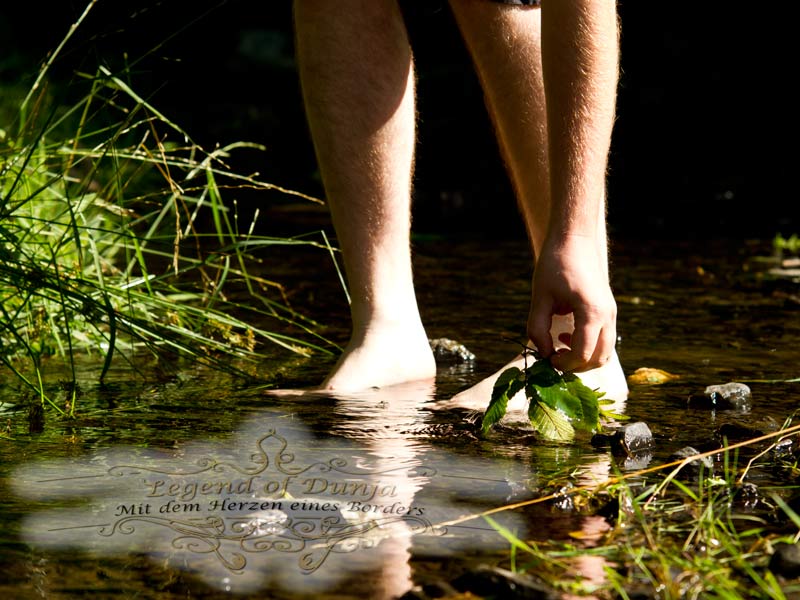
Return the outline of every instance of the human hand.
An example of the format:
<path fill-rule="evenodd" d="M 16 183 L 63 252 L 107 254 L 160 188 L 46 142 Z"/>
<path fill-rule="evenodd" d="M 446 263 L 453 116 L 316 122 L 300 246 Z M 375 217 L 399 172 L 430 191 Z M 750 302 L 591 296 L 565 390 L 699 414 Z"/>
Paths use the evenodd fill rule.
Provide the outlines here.
<path fill-rule="evenodd" d="M 560 370 L 581 372 L 602 366 L 613 356 L 616 337 L 616 304 L 611 291 L 607 273 L 605 241 L 586 236 L 567 235 L 546 241 L 538 258 L 534 275 L 531 305 L 527 325 L 528 335 L 543 357 L 552 357 L 552 364 Z M 554 353 L 554 345 L 550 332 L 554 315 L 565 315 L 574 314 L 575 330 L 558 338 L 570 348 Z"/>

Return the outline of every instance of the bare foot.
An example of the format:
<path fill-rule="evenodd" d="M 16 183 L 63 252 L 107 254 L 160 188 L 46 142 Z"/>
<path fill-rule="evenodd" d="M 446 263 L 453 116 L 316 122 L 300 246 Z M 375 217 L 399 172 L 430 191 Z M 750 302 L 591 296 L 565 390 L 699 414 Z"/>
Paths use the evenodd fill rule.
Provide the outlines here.
<path fill-rule="evenodd" d="M 429 342 L 421 323 L 416 327 L 388 327 L 374 328 L 361 338 L 354 336 L 327 377 L 319 386 L 305 389 L 270 389 L 263 392 L 268 395 L 281 396 L 348 395 L 355 393 L 372 391 L 376 388 L 397 387 L 401 384 L 417 382 L 433 385 L 436 373 L 436 365 Z"/>
<path fill-rule="evenodd" d="M 400 324 L 395 326 L 372 328 L 362 336 L 353 337 L 329 375 L 319 388 L 324 391 L 351 392 L 415 381 L 434 380 L 436 373 L 436 366 L 427 336 L 421 324 L 415 327 Z"/>
<path fill-rule="evenodd" d="M 601 367 L 577 374 L 585 385 L 593 389 L 598 389 L 605 393 L 605 398 L 616 401 L 612 409 L 616 412 L 622 411 L 628 395 L 627 383 L 618 358 L 616 351 L 608 362 Z M 448 401 L 437 403 L 437 407 L 447 408 L 458 407 L 484 411 L 490 400 L 494 384 L 500 374 L 510 367 L 524 368 L 525 359 L 520 355 L 495 373 L 468 389 L 456 395 Z M 509 400 L 507 420 L 527 422 L 527 400 L 523 390 Z M 563 344 L 564 334 L 572 329 L 571 315 L 554 318 L 552 334 L 556 348 Z M 529 355 L 527 359 L 529 366 L 532 359 Z"/>
<path fill-rule="evenodd" d="M 599 368 L 577 374 L 585 385 L 593 389 L 599 389 L 605 393 L 604 397 L 616 402 L 610 408 L 616 412 L 622 411 L 628 394 L 627 384 L 616 352 L 606 365 Z M 510 367 L 515 366 L 522 369 L 525 361 L 521 355 L 490 376 L 471 387 L 457 394 L 449 400 L 437 403 L 435 408 L 465 408 L 483 412 L 486 408 L 490 400 L 494 384 L 500 374 Z M 506 422 L 528 422 L 527 412 L 528 406 L 524 391 L 520 391 L 508 403 Z M 527 360 L 529 366 L 533 358 L 529 356 Z"/>

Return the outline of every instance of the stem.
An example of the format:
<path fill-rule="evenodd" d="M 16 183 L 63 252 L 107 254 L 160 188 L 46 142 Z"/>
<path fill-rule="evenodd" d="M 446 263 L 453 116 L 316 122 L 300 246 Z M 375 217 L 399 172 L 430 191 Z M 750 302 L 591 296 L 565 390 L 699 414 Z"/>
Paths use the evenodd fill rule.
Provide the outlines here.
<path fill-rule="evenodd" d="M 69 30 L 58 46 L 53 52 L 50 57 L 40 71 L 34 83 L 20 106 L 20 111 L 21 117 L 20 121 L 21 127 L 25 122 L 27 105 L 34 93 L 38 88 L 52 65 L 62 50 L 79 26 L 82 23 L 98 0 L 91 0 L 77 21 L 71 25 Z"/>

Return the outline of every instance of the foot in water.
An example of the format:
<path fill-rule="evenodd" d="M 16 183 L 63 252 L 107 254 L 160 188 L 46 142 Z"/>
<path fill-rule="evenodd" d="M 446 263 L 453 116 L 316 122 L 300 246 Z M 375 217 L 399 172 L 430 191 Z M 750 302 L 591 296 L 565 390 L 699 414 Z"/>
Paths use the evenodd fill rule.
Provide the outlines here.
<path fill-rule="evenodd" d="M 325 380 L 317 387 L 306 390 L 271 390 L 266 393 L 277 395 L 297 395 L 305 393 L 335 393 L 345 394 L 392 386 L 413 382 L 434 382 L 436 374 L 436 363 L 427 337 L 421 323 L 414 328 L 401 323 L 396 326 L 386 325 L 369 329 L 362 335 L 354 334 L 341 356 Z"/>
<path fill-rule="evenodd" d="M 604 398 L 616 401 L 612 408 L 616 413 L 622 411 L 628 395 L 628 389 L 626 379 L 616 351 L 605 364 L 594 369 L 576 374 L 587 387 L 604 392 Z M 457 394 L 448 401 L 437 403 L 437 407 L 448 408 L 456 407 L 484 411 L 489 403 L 494 385 L 500 374 L 510 367 L 524 368 L 526 361 L 529 366 L 534 360 L 532 356 L 525 357 L 518 355 L 515 359 L 488 377 L 471 387 Z M 562 317 L 558 316 L 554 318 L 551 333 L 556 349 L 563 348 L 573 327 L 571 315 Z M 527 399 L 523 390 L 509 400 L 508 414 L 527 414 Z"/>
<path fill-rule="evenodd" d="M 417 328 L 401 327 L 384 327 L 379 331 L 372 329 L 366 332 L 363 336 L 353 337 L 331 372 L 321 385 L 320 391 L 350 392 L 414 381 L 433 380 L 436 374 L 436 365 L 429 342 L 424 330 L 421 325 Z"/>
<path fill-rule="evenodd" d="M 627 384 L 616 352 L 607 363 L 601 367 L 588 371 L 576 374 L 587 387 L 604 392 L 604 397 L 613 400 L 617 403 L 613 410 L 619 410 L 627 399 L 628 391 Z M 500 374 L 510 367 L 524 368 L 526 359 L 520 355 L 490 376 L 471 387 L 457 394 L 451 399 L 441 403 L 437 403 L 437 407 L 457 407 L 483 411 L 488 406 L 494 385 Z M 508 408 L 509 412 L 527 412 L 527 400 L 523 391 L 519 391 L 509 402 Z M 533 357 L 527 356 L 527 363 L 529 367 L 532 363 Z"/>

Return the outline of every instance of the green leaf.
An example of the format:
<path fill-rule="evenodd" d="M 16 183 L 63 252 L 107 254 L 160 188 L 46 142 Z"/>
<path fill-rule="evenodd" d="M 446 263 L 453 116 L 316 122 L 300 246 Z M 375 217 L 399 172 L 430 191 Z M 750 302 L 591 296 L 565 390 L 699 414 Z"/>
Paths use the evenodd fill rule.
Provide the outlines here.
<path fill-rule="evenodd" d="M 548 359 L 542 359 L 535 362 L 526 369 L 526 379 L 530 382 L 532 381 L 541 386 L 549 386 L 558 384 L 563 379 L 561 373 L 554 368 Z"/>
<path fill-rule="evenodd" d="M 526 371 L 527 381 L 526 393 L 531 403 L 531 411 L 534 404 L 540 404 L 552 410 L 560 411 L 574 428 L 593 432 L 597 430 L 600 424 L 599 420 L 600 410 L 598 402 L 604 393 L 588 388 L 577 375 L 571 373 L 563 374 L 558 371 L 551 365 L 550 361 L 545 359 L 537 362 Z"/>
<path fill-rule="evenodd" d="M 564 442 L 573 440 L 574 435 L 574 429 L 568 417 L 562 411 L 550 407 L 545 404 L 536 402 L 531 402 L 528 413 L 533 428 L 541 435 L 550 440 Z"/>
<path fill-rule="evenodd" d="M 552 409 L 556 409 L 562 411 L 570 420 L 583 421 L 583 413 L 582 404 L 578 396 L 571 392 L 563 380 L 550 385 L 545 386 L 529 383 L 527 390 L 528 395 L 532 402 L 536 401 L 545 405 Z"/>
<path fill-rule="evenodd" d="M 529 401 L 528 414 L 532 425 L 539 435 L 547 439 L 558 441 L 568 441 L 573 439 L 576 429 L 594 432 L 599 429 L 601 415 L 613 415 L 600 407 L 609 404 L 609 400 L 601 400 L 603 392 L 589 388 L 573 373 L 563 374 L 552 366 L 549 360 L 543 359 L 535 362 L 523 371 L 516 367 L 509 368 L 499 376 L 494 386 L 490 403 L 484 415 L 482 423 L 482 430 L 485 435 L 493 424 L 499 422 L 506 413 L 508 401 L 523 388 Z"/>
<path fill-rule="evenodd" d="M 631 419 L 629 415 L 618 413 L 606 407 L 614 406 L 617 402 L 606 398 L 601 397 L 598 401 L 599 415 L 604 418 L 607 419 L 623 421 Z"/>
<path fill-rule="evenodd" d="M 583 383 L 577 375 L 571 373 L 564 376 L 566 386 L 570 393 L 579 399 L 582 410 L 582 418 L 579 423 L 575 423 L 575 426 L 581 429 L 594 432 L 600 427 L 600 410 L 599 403 L 604 393 L 590 388 Z"/>
<path fill-rule="evenodd" d="M 583 406 L 580 398 L 570 386 L 563 376 L 551 365 L 549 360 L 540 360 L 528 369 L 526 393 L 531 401 L 544 404 L 550 408 L 562 411 L 569 419 L 580 422 L 584 420 Z M 575 378 L 574 374 L 570 377 Z"/>
<path fill-rule="evenodd" d="M 492 425 L 500 421 L 506 412 L 508 401 L 522 389 L 525 385 L 525 375 L 518 367 L 511 367 L 500 374 L 493 387 L 491 400 L 483 418 L 481 428 L 484 435 L 488 432 Z"/>

